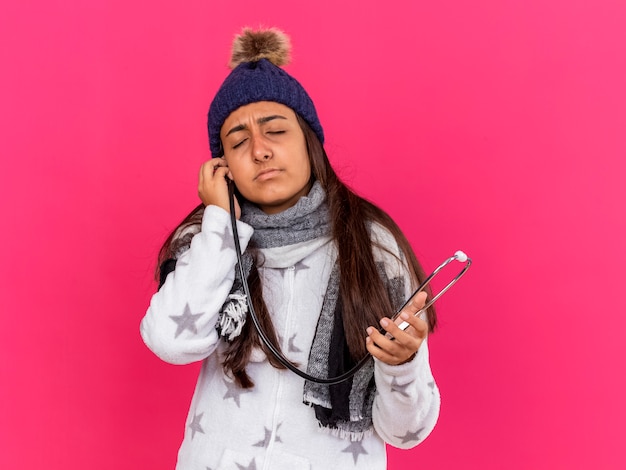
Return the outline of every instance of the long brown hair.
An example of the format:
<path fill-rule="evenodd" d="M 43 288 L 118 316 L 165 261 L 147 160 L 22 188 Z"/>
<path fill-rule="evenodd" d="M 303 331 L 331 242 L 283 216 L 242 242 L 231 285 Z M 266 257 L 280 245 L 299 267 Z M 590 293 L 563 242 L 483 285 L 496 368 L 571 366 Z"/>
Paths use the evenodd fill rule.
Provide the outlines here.
<path fill-rule="evenodd" d="M 359 196 L 340 180 L 331 165 L 322 145 L 316 135 L 301 117 L 296 116 L 305 136 L 313 180 L 319 181 L 326 194 L 332 225 L 332 235 L 337 246 L 340 272 L 340 298 L 343 322 L 348 348 L 352 359 L 357 361 L 367 353 L 364 337 L 366 328 L 371 325 L 377 325 L 379 320 L 394 313 L 391 299 L 380 276 L 374 259 L 373 244 L 367 224 L 376 222 L 389 231 L 396 240 L 415 286 L 424 279 L 424 273 L 408 241 L 398 226 L 386 212 Z M 230 372 L 241 387 L 249 388 L 254 385 L 245 369 L 254 346 L 261 347 L 274 367 L 284 368 L 261 342 L 251 322 L 247 320 L 241 334 L 227 345 L 223 366 L 226 372 Z M 253 304 L 262 326 L 275 346 L 279 347 L 269 311 L 263 299 L 261 282 L 258 271 L 254 262 L 248 281 Z M 182 240 L 176 236 L 189 227 L 201 223 L 203 205 L 199 204 L 169 236 L 159 252 L 159 266 L 172 257 L 189 240 Z M 426 314 L 430 331 L 434 330 L 437 322 L 435 310 L 431 307 Z M 255 254 L 254 247 L 249 245 L 253 258 Z"/>

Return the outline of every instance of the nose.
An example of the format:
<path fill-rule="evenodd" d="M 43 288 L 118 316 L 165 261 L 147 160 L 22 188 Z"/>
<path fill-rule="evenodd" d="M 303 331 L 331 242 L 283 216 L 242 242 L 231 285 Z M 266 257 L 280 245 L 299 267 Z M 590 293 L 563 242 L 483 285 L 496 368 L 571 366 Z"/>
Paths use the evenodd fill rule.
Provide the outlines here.
<path fill-rule="evenodd" d="M 252 137 L 252 154 L 255 161 L 263 162 L 268 160 L 272 158 L 273 154 L 271 148 L 266 140 L 262 135 L 257 135 Z"/>

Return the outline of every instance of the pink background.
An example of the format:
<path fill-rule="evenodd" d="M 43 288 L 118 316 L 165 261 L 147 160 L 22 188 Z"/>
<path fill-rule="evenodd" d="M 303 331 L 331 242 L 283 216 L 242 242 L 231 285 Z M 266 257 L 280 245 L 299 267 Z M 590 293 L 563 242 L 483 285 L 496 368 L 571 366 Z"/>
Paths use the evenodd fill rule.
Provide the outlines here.
<path fill-rule="evenodd" d="M 161 362 L 143 346 L 137 329 L 155 285 L 151 279 L 158 247 L 169 231 L 196 202 L 196 171 L 208 154 L 205 120 L 209 102 L 225 75 L 232 35 L 243 25 L 277 25 L 293 36 L 294 60 L 288 70 L 299 78 L 316 102 L 327 136 L 327 150 L 340 173 L 356 189 L 388 210 L 404 229 L 428 270 L 460 248 L 476 261 L 468 275 L 440 303 L 441 328 L 431 339 L 432 365 L 444 398 L 439 425 L 425 443 L 410 451 L 390 450 L 389 468 L 488 469 L 625 468 L 625 332 L 626 138 L 626 4 L 621 0 L 419 1 L 264 1 L 24 0 L 5 3 L 0 18 L 1 107 L 0 208 L 2 254 L 0 270 L 0 469 L 172 469 L 198 366 L 176 367 Z"/>

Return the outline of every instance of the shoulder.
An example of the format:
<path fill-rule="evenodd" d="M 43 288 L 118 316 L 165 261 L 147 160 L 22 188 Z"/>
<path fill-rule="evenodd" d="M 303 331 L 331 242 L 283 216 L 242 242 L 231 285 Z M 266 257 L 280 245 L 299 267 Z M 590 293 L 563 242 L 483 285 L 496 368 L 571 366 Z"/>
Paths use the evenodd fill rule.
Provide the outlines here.
<path fill-rule="evenodd" d="M 226 227 L 230 225 L 230 216 L 228 212 L 219 207 L 210 205 L 199 210 L 193 220 L 181 224 L 174 233 L 172 239 L 171 251 L 174 258 L 178 259 L 184 253 L 189 250 L 193 238 L 201 232 L 206 232 L 225 233 Z"/>
<path fill-rule="evenodd" d="M 200 224 L 194 224 L 184 227 L 179 227 L 175 233 L 172 239 L 172 253 L 174 258 L 177 259 L 190 248 L 191 242 L 194 236 L 202 230 Z"/>
<path fill-rule="evenodd" d="M 387 253 L 397 257 L 402 257 L 402 253 L 398 241 L 391 231 L 378 222 L 371 222 L 369 227 L 370 233 L 370 238 L 372 242 L 373 251 L 375 255 L 379 252 L 383 253 Z"/>
<path fill-rule="evenodd" d="M 377 222 L 370 222 L 370 237 L 374 245 L 379 245 L 384 248 L 395 247 L 396 250 L 398 250 L 398 243 L 393 234 L 385 227 L 381 224 Z"/>
<path fill-rule="evenodd" d="M 372 249 L 375 262 L 384 264 L 388 275 L 392 276 L 396 276 L 407 271 L 405 261 L 405 257 L 400 247 L 398 242 L 392 233 L 382 225 L 376 222 L 372 222 L 370 228 L 370 237 L 372 241 Z"/>

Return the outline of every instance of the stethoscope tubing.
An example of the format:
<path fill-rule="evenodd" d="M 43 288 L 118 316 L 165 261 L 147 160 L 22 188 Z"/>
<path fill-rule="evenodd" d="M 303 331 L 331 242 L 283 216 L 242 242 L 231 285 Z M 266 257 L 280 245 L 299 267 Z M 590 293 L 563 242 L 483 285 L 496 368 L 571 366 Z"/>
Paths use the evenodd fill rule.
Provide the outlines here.
<path fill-rule="evenodd" d="M 319 384 L 330 385 L 338 384 L 351 378 L 372 358 L 370 354 L 366 354 L 352 369 L 338 376 L 330 378 L 314 377 L 301 370 L 288 359 L 278 350 L 267 336 L 261 325 L 253 305 L 242 261 L 242 254 L 239 240 L 235 210 L 234 182 L 228 179 L 228 184 L 230 212 L 230 217 L 239 270 L 248 306 L 249 315 L 262 342 L 282 365 L 305 380 Z M 396 313 L 394 319 L 406 307 L 415 295 L 425 289 L 434 277 L 448 264 L 464 256 L 466 263 L 461 272 L 451 281 L 418 312 L 416 316 L 425 311 L 463 276 L 471 265 L 472 260 L 460 251 L 445 261 L 424 280 Z M 403 330 L 410 326 L 406 321 L 398 326 Z M 385 334 L 385 330 L 381 327 L 378 332 Z"/>

